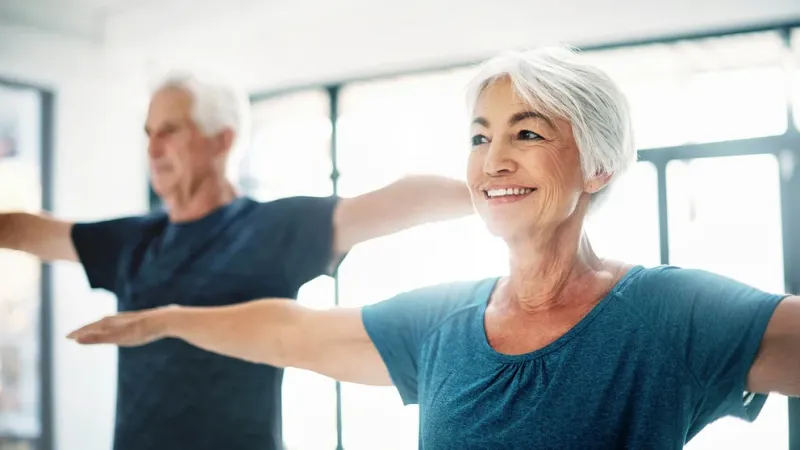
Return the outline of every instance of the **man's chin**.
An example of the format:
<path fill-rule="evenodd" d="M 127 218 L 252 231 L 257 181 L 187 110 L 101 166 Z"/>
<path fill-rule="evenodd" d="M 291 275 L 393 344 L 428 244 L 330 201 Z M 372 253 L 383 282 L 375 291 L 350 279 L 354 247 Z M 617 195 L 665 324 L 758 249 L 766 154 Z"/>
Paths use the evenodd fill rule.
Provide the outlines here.
<path fill-rule="evenodd" d="M 167 183 L 160 181 L 151 180 L 151 187 L 153 191 L 157 196 L 162 198 L 170 192 L 173 185 L 172 183 Z"/>

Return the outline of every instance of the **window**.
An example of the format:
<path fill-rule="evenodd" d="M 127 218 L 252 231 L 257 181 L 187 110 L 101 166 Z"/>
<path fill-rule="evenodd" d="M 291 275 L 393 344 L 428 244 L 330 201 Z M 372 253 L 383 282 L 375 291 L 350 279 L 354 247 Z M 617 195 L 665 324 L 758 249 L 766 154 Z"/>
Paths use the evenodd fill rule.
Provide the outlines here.
<path fill-rule="evenodd" d="M 332 194 L 330 148 L 331 130 L 328 95 L 323 91 L 315 90 L 293 94 L 255 103 L 252 108 L 253 124 L 251 144 L 242 158 L 240 178 L 243 188 L 247 194 L 260 201 L 300 195 L 327 196 Z M 286 369 L 283 386 L 283 436 L 287 450 L 310 450 L 335 447 L 337 438 L 335 384 L 333 380 L 304 370 Z M 334 281 L 331 277 L 321 276 L 301 287 L 297 302 L 309 307 L 326 308 L 334 306 Z"/>
<path fill-rule="evenodd" d="M 469 148 L 469 127 L 464 87 L 471 74 L 471 70 L 457 70 L 431 75 L 408 77 L 348 86 L 341 92 L 338 151 L 341 194 L 352 196 L 384 186 L 406 174 L 421 173 L 435 174 L 464 179 Z M 358 306 L 378 302 L 401 292 L 437 283 L 502 274 L 506 269 L 505 246 L 488 235 L 479 219 L 473 217 L 426 225 L 359 245 L 346 259 L 339 272 L 341 303 L 346 306 Z M 343 445 L 347 450 L 396 449 L 416 449 L 418 445 L 418 408 L 403 406 L 394 388 L 381 388 L 342 384 Z"/>
<path fill-rule="evenodd" d="M 668 165 L 670 250 L 671 263 L 684 267 L 700 268 L 724 275 L 771 292 L 784 292 L 779 165 L 773 154 L 724 158 L 714 158 L 686 161 L 673 161 Z M 759 447 L 774 449 L 788 449 L 788 409 L 786 397 L 772 394 L 755 424 L 743 426 L 739 420 L 727 418 L 710 425 L 686 447 L 693 450 L 724 448 L 735 450 Z"/>
<path fill-rule="evenodd" d="M 0 285 L 0 447 L 15 445 L 15 449 L 33 449 L 42 432 L 41 414 L 42 396 L 40 389 L 42 375 L 40 371 L 41 331 L 39 323 L 42 297 L 41 286 L 41 267 L 38 259 L 19 253 L 0 250 L 0 272 L 6 275 Z M 0 87 L 0 177 L 3 181 L 3 187 L 0 191 L 0 210 L 38 212 L 42 208 L 41 94 L 34 90 Z"/>
<path fill-rule="evenodd" d="M 660 254 L 657 176 L 655 167 L 649 162 L 640 162 L 631 168 L 629 173 L 612 185 L 608 198 L 592 215 L 587 225 L 587 232 L 594 249 L 601 257 L 650 266 L 659 265 L 661 258 Z"/>
<path fill-rule="evenodd" d="M 325 91 L 313 90 L 279 97 L 255 103 L 252 108 L 252 129 L 250 145 L 242 157 L 239 176 L 243 188 L 248 194 L 261 201 L 266 201 L 296 195 L 325 196 L 332 194 L 331 174 L 332 166 L 330 155 L 331 123 L 329 116 L 329 99 Z"/>
<path fill-rule="evenodd" d="M 786 105 L 787 83 L 783 65 L 785 58 L 785 46 L 778 32 L 766 32 L 685 41 L 587 53 L 618 82 L 630 101 L 637 144 L 641 149 L 779 135 L 786 131 Z"/>

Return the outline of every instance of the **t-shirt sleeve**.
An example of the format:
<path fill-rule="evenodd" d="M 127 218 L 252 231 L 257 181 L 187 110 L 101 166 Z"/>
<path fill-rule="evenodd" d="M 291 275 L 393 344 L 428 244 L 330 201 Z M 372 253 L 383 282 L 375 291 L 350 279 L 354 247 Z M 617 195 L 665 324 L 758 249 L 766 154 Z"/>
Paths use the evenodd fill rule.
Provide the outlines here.
<path fill-rule="evenodd" d="M 142 228 L 142 221 L 138 218 L 122 218 L 118 219 L 96 222 L 76 223 L 73 227 L 71 233 L 73 244 L 92 288 L 104 289 L 112 292 L 116 291 L 121 262 L 126 254 L 126 249 L 137 242 Z"/>
<path fill-rule="evenodd" d="M 280 202 L 281 214 L 285 214 L 286 237 L 282 244 L 284 248 L 283 256 L 285 269 L 290 282 L 298 288 L 307 282 L 319 276 L 333 271 L 333 247 L 334 241 L 333 216 L 339 198 L 334 196 L 328 197 L 301 197 L 284 198 Z"/>
<path fill-rule="evenodd" d="M 756 419 L 767 397 L 746 392 L 746 381 L 769 322 L 777 306 L 787 296 L 768 293 L 731 279 L 700 270 L 662 267 L 648 271 L 645 282 L 640 287 L 643 295 L 652 297 L 641 305 L 649 309 L 655 320 L 701 390 L 698 394 L 698 413 L 709 422 L 725 416 L 734 416 L 750 421 Z"/>
<path fill-rule="evenodd" d="M 367 333 L 383 359 L 391 378 L 405 405 L 418 403 L 418 372 L 423 344 L 442 322 L 451 314 L 479 300 L 476 289 L 484 284 L 471 282 L 458 282 L 425 287 L 399 294 L 387 300 L 362 308 L 362 319 Z"/>

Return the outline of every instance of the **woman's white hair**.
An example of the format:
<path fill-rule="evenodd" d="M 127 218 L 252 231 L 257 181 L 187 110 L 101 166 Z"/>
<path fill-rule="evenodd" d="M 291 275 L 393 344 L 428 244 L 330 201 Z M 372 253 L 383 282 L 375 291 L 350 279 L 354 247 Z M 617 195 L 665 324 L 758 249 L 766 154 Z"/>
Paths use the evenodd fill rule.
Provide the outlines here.
<path fill-rule="evenodd" d="M 628 102 L 621 90 L 606 73 L 585 61 L 575 50 L 565 47 L 552 47 L 521 52 L 509 52 L 493 58 L 482 64 L 469 86 L 468 102 L 469 111 L 473 111 L 480 94 L 488 87 L 498 80 L 509 78 L 517 95 L 538 113 L 552 120 L 561 118 L 569 121 L 579 151 L 583 174 L 586 179 L 602 174 L 611 175 L 611 185 L 635 162 L 637 157 Z M 605 198 L 609 190 L 610 185 L 593 196 L 591 210 Z"/>
<path fill-rule="evenodd" d="M 163 79 L 156 87 L 155 92 L 169 88 L 180 89 L 188 93 L 192 99 L 192 117 L 195 123 L 206 136 L 214 135 L 226 129 L 231 129 L 235 136 L 226 164 L 226 175 L 232 182 L 237 183 L 240 170 L 240 165 L 249 142 L 250 132 L 250 103 L 244 92 L 236 88 L 234 84 L 208 76 L 185 72 L 173 72 Z"/>

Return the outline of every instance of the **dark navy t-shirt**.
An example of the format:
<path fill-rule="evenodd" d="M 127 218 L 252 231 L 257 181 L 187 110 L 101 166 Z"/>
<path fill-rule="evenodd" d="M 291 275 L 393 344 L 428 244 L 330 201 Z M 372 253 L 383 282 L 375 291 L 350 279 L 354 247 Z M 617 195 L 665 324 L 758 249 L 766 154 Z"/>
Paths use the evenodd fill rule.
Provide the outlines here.
<path fill-rule="evenodd" d="M 632 269 L 588 315 L 555 342 L 531 353 L 513 356 L 499 353 L 490 346 L 485 334 L 484 314 L 497 279 L 449 284 L 415 290 L 363 309 L 363 323 L 381 355 L 405 404 L 420 404 L 419 448 L 426 450 L 517 449 L 679 449 L 708 424 L 726 415 L 754 421 L 767 396 L 746 394 L 745 383 L 767 325 L 782 296 L 765 293 L 732 280 L 703 271 L 664 267 L 646 269 L 640 266 Z"/>
<path fill-rule="evenodd" d="M 105 289 L 116 294 L 120 312 L 175 304 L 204 306 L 233 304 L 266 297 L 295 298 L 302 284 L 327 272 L 332 259 L 333 217 L 337 198 L 293 197 L 266 203 L 240 198 L 203 218 L 189 223 L 171 224 L 164 213 L 92 223 L 75 224 L 71 235 L 92 287 Z M 181 449 L 271 450 L 281 448 L 281 389 L 283 370 L 269 366 L 254 364 L 206 352 L 179 340 L 167 339 L 144 346 L 119 349 L 118 390 L 114 449 L 118 450 Z"/>

